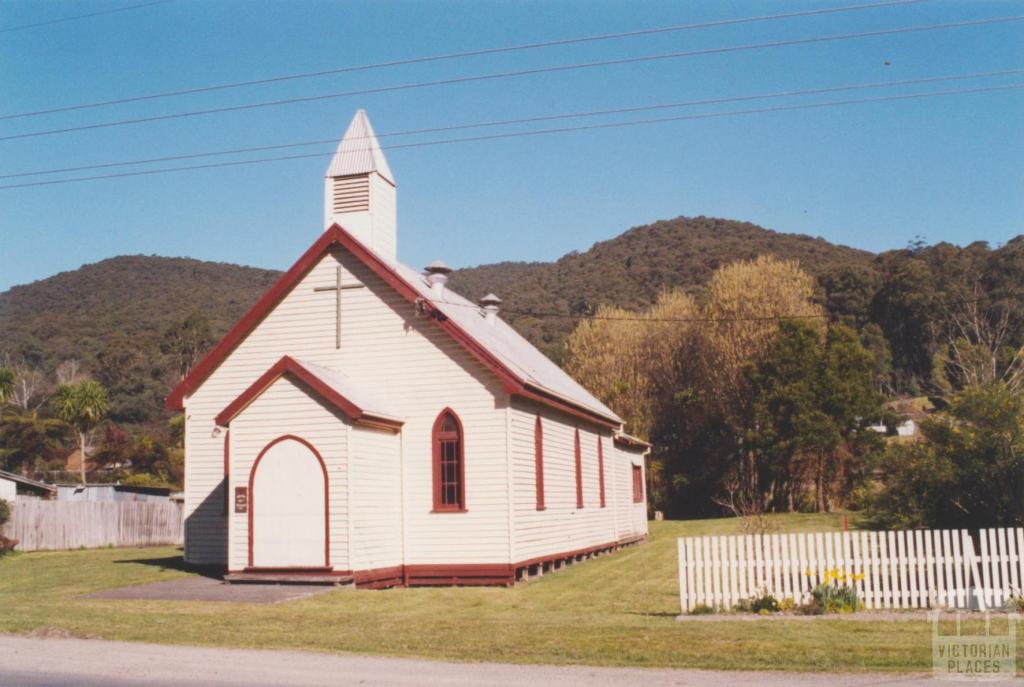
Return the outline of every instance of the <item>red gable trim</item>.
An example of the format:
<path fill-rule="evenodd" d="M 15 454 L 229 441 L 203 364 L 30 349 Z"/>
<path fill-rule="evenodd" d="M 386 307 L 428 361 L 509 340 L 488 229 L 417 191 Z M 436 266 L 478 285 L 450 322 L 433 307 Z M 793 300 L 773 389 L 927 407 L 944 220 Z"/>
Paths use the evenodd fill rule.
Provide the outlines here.
<path fill-rule="evenodd" d="M 327 231 L 304 253 L 294 265 L 277 280 L 274 284 L 245 314 L 170 393 L 165 402 L 166 408 L 170 410 L 184 410 L 184 398 L 194 392 L 228 355 L 259 323 L 317 262 L 336 240 L 333 232 Z"/>
<path fill-rule="evenodd" d="M 538 400 L 548 405 L 615 429 L 619 424 L 588 409 L 553 399 L 545 394 L 527 390 L 524 381 L 500 361 L 485 347 L 447 317 L 431 302 L 420 295 L 418 291 L 378 256 L 338 225 L 334 223 L 231 329 L 171 392 L 164 403 L 169 410 L 183 410 L 185 397 L 193 393 L 230 353 L 291 290 L 335 244 L 343 247 L 407 300 L 411 303 L 421 302 L 425 313 L 431 316 L 432 321 L 451 336 L 481 363 L 499 377 L 507 393 L 521 395 Z"/>
<path fill-rule="evenodd" d="M 284 356 L 224 409 L 215 419 L 217 425 L 226 426 L 266 389 L 284 374 L 290 374 L 308 386 L 324 399 L 340 410 L 356 423 L 396 431 L 403 425 L 400 421 L 368 415 L 360 408 L 289 356 Z"/>

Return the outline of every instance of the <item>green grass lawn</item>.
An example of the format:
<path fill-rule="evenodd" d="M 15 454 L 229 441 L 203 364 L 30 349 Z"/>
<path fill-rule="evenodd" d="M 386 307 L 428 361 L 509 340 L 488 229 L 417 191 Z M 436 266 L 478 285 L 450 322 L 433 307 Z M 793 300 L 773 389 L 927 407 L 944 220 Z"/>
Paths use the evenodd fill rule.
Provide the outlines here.
<path fill-rule="evenodd" d="M 414 656 L 453 660 L 740 669 L 929 671 L 931 654 L 929 622 L 864 622 L 836 619 L 809 621 L 766 619 L 713 622 L 678 622 L 676 536 L 736 533 L 736 519 L 651 523 L 651 542 L 580 564 L 517 588 L 427 588 L 369 591 L 341 589 L 301 600 L 273 605 L 195 602 L 98 600 L 79 598 L 83 594 L 114 587 L 165 580 L 190 574 L 160 565 L 181 552 L 174 548 L 120 549 L 18 554 L 0 559 L 0 632 L 64 631 L 73 635 L 135 641 Z M 842 528 L 841 515 L 795 515 L 773 517 L 778 531 L 811 531 Z"/>

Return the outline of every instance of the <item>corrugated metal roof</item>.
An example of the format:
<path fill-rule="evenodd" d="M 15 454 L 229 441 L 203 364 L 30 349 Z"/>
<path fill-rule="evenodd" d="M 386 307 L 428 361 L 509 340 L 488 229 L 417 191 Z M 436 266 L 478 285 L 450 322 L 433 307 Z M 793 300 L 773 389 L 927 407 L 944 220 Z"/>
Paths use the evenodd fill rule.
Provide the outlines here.
<path fill-rule="evenodd" d="M 364 389 L 360 388 L 342 373 L 296 358 L 295 361 L 360 409 L 366 414 L 379 418 L 402 421 L 398 416 L 389 412 L 385 405 Z"/>
<path fill-rule="evenodd" d="M 499 317 L 493 326 L 486 321 L 484 312 L 479 306 L 446 287 L 441 299 L 435 298 L 425 277 L 415 269 L 398 262 L 395 269 L 400 276 L 417 290 L 423 298 L 432 303 L 504 364 L 532 386 L 619 423 L 623 420 L 597 399 Z"/>
<path fill-rule="evenodd" d="M 395 185 L 395 181 L 365 110 L 360 109 L 356 113 L 348 127 L 325 174 L 326 177 L 335 177 L 355 175 L 376 172 Z"/>
<path fill-rule="evenodd" d="M 18 474 L 2 470 L 0 470 L 0 478 L 19 483 L 35 488 L 52 492 L 56 491 L 56 486 L 28 478 Z"/>

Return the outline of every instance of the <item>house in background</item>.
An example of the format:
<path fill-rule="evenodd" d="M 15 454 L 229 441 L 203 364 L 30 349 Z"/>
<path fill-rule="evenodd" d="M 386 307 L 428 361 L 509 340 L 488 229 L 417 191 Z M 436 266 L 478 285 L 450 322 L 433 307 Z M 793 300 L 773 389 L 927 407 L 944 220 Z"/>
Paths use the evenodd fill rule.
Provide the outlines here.
<path fill-rule="evenodd" d="M 644 539 L 648 533 L 644 470 L 649 445 L 624 433 L 621 419 L 498 317 L 501 300 L 492 294 L 471 302 L 447 288 L 448 267 L 437 261 L 421 272 L 397 261 L 396 182 L 364 111 L 357 112 L 327 170 L 324 191 L 325 232 L 169 395 L 168 407 L 185 413 L 185 558 L 189 563 L 223 565 L 232 580 L 290 578 L 353 580 L 357 586 L 448 584 L 510 584 L 522 576 Z"/>
<path fill-rule="evenodd" d="M 98 473 L 111 473 L 117 470 L 131 466 L 131 461 L 114 463 L 97 468 L 92 460 L 87 458 L 86 461 L 86 469 L 89 474 Z M 78 474 L 81 470 L 82 460 L 82 454 L 81 450 L 76 448 L 67 455 L 65 463 L 65 470 L 70 473 Z"/>
<path fill-rule="evenodd" d="M 57 490 L 55 486 L 27 478 L 18 474 L 0 470 L 0 500 L 11 502 L 17 499 L 51 499 L 56 496 Z"/>

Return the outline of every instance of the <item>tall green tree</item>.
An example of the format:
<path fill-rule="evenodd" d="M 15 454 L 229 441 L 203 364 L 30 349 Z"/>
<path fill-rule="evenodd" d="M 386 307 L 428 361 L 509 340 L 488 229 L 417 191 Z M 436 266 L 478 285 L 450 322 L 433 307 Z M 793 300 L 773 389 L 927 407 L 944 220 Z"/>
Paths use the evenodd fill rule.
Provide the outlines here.
<path fill-rule="evenodd" d="M 832 445 L 825 439 L 837 433 L 829 425 L 830 419 L 817 412 L 819 405 L 819 380 L 822 358 L 819 330 L 806 322 L 785 320 L 779 324 L 775 339 L 764 360 L 748 369 L 749 385 L 756 393 L 746 437 L 747 446 L 758 453 L 759 479 L 762 491 L 758 496 L 766 510 L 781 502 L 786 510 L 794 510 L 806 470 L 803 462 L 814 439 L 820 451 L 831 451 Z"/>
<path fill-rule="evenodd" d="M 103 420 L 107 412 L 108 402 L 106 391 L 97 381 L 87 379 L 73 384 L 62 384 L 57 387 L 53 400 L 55 410 L 59 418 L 75 429 L 78 435 L 81 458 L 81 483 L 86 484 L 87 444 L 87 434 Z"/>
<path fill-rule="evenodd" d="M 759 454 L 761 492 L 757 494 L 766 508 L 794 510 L 808 484 L 813 484 L 814 504 L 818 511 L 830 510 L 836 500 L 848 494 L 857 478 L 865 475 L 861 463 L 866 443 L 860 440 L 866 426 L 881 414 L 880 398 L 873 390 L 873 355 L 863 347 L 854 329 L 842 324 L 834 324 L 823 338 L 819 329 L 804 321 L 782 321 L 765 360 L 748 370 L 748 379 L 756 395 L 745 442 Z"/>

